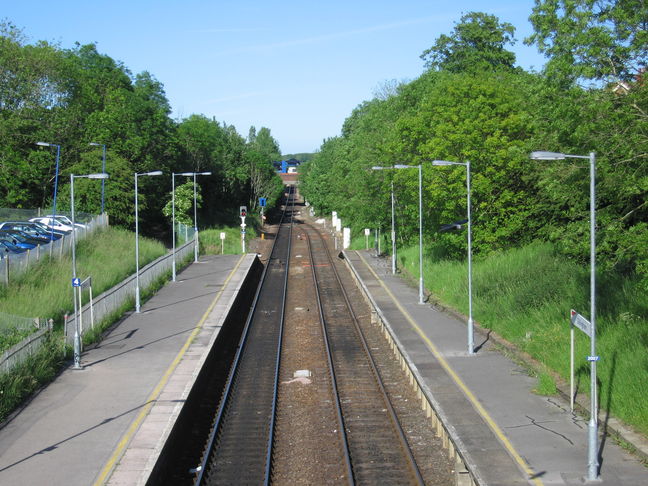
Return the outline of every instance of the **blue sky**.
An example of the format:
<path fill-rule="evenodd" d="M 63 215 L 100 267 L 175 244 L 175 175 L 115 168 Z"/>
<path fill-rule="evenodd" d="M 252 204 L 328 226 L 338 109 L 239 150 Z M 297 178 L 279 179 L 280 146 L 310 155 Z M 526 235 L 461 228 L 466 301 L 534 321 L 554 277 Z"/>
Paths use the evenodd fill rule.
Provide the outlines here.
<path fill-rule="evenodd" d="M 343 121 L 359 103 L 372 98 L 378 87 L 391 80 L 411 80 L 423 73 L 423 62 L 418 56 L 442 34 L 449 34 L 463 13 L 482 10 L 515 25 L 517 42 L 512 50 L 516 52 L 518 64 L 526 69 L 540 69 L 545 61 L 534 47 L 523 46 L 522 40 L 532 32 L 528 19 L 534 0 L 448 1 L 382 1 L 295 1 L 111 0 L 59 0 L 0 0 L 0 18 L 9 20 L 22 29 L 30 41 L 45 40 L 57 43 L 64 48 L 96 42 L 99 51 L 121 62 L 134 73 L 149 71 L 163 84 L 175 118 L 183 118 L 197 112 L 235 126 L 240 134 L 247 136 L 250 125 L 269 127 L 284 153 L 311 152 L 318 149 L 323 139 L 339 134 Z"/>

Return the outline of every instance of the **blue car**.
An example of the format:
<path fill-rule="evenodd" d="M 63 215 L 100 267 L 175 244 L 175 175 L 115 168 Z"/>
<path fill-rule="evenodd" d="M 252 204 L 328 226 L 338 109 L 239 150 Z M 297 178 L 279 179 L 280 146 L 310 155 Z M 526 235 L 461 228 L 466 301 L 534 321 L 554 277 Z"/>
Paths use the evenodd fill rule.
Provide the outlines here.
<path fill-rule="evenodd" d="M 28 250 L 26 249 L 28 248 L 23 248 L 17 245 L 16 245 L 9 241 L 0 239 L 0 252 L 5 253 L 22 253 Z"/>
<path fill-rule="evenodd" d="M 16 240 L 21 243 L 26 244 L 32 245 L 31 248 L 44 243 L 48 242 L 48 240 L 44 238 L 33 238 L 26 234 L 22 232 L 15 230 L 8 230 L 0 229 L 0 237 L 4 237 L 4 239 Z"/>
<path fill-rule="evenodd" d="M 44 238 L 47 242 L 61 238 L 61 233 L 49 231 L 38 223 L 32 222 L 4 222 L 0 224 L 0 230 L 5 230 L 20 231 L 35 239 Z"/>

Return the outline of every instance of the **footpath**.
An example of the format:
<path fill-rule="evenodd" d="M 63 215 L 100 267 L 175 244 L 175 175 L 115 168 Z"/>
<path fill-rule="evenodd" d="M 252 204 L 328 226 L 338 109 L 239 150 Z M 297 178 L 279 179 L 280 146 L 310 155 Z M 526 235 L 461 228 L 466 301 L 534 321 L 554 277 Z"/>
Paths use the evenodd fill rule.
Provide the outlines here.
<path fill-rule="evenodd" d="M 476 353 L 470 356 L 467 351 L 466 323 L 435 309 L 430 304 L 418 304 L 418 291 L 393 274 L 386 262 L 367 251 L 347 251 L 346 259 L 388 328 L 438 414 L 444 421 L 457 450 L 480 485 L 567 485 L 597 484 L 613 486 L 635 486 L 648 485 L 648 470 L 640 461 L 606 437 L 599 438 L 600 476 L 596 482 L 587 482 L 587 419 L 570 412 L 568 404 L 558 397 L 539 396 L 532 391 L 537 382 L 527 371 L 500 352 L 487 335 L 475 334 Z M 605 423 L 599 423 L 599 430 L 603 430 Z"/>
<path fill-rule="evenodd" d="M 132 313 L 120 321 L 98 345 L 82 353 L 82 370 L 66 369 L 37 395 L 0 430 L 0 484 L 87 486 L 93 484 L 139 484 L 150 471 L 204 359 L 233 301 L 256 259 L 255 255 L 202 256 L 199 262 L 190 265 L 142 306 L 141 313 Z"/>

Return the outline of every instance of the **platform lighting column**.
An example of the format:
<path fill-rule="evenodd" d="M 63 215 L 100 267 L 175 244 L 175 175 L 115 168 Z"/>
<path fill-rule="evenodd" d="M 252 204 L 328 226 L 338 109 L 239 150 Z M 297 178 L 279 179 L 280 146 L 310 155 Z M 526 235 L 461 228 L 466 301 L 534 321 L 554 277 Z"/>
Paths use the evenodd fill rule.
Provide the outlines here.
<path fill-rule="evenodd" d="M 473 355 L 474 353 L 474 333 L 473 308 L 472 285 L 472 256 L 471 203 L 471 191 L 470 178 L 471 174 L 470 167 L 470 162 L 456 162 L 440 160 L 435 160 L 431 163 L 436 166 L 441 166 L 458 165 L 465 166 L 467 171 L 467 175 L 466 179 L 467 183 L 467 214 L 468 234 L 467 238 L 468 246 L 468 286 L 469 308 L 469 315 L 467 325 L 468 354 Z"/>
<path fill-rule="evenodd" d="M 396 249 L 395 226 L 394 201 L 394 194 L 393 179 L 391 182 L 391 231 L 392 253 L 392 274 L 396 274 Z M 393 169 L 394 167 L 373 166 L 370 170 L 386 170 Z"/>
<path fill-rule="evenodd" d="M 75 326 L 74 343 L 74 362 L 73 369 L 83 369 L 80 362 L 81 348 L 81 331 L 79 327 L 80 321 L 80 304 L 77 303 L 77 293 L 74 284 L 77 278 L 76 263 L 76 240 L 75 236 L 76 232 L 76 227 L 74 199 L 74 178 L 80 178 L 99 179 L 104 180 L 110 177 L 105 173 L 93 173 L 95 174 L 79 175 L 70 174 L 70 188 L 71 210 L 71 217 L 73 225 L 72 238 L 72 278 L 73 286 Z"/>
<path fill-rule="evenodd" d="M 56 144 L 43 142 L 38 142 L 35 144 L 39 146 L 52 147 L 56 147 L 55 179 L 54 183 L 53 210 L 52 218 L 50 218 L 50 229 L 51 231 L 50 240 L 53 241 L 54 224 L 54 220 L 56 217 L 56 210 L 57 198 L 58 182 L 60 159 L 60 151 L 61 147 L 60 144 Z M 50 252 L 53 246 L 53 242 L 50 246 Z"/>
<path fill-rule="evenodd" d="M 176 244 L 175 233 L 176 235 L 175 218 L 175 176 L 192 176 L 195 174 L 192 172 L 186 172 L 184 173 L 172 173 L 172 281 L 176 282 L 176 261 L 175 256 Z"/>
<path fill-rule="evenodd" d="M 106 173 L 106 145 L 94 142 L 92 142 L 88 145 L 95 146 L 102 146 L 102 173 Z M 104 215 L 105 201 L 105 180 L 102 180 L 101 193 L 101 214 Z"/>
<path fill-rule="evenodd" d="M 162 175 L 162 170 L 158 170 L 144 173 L 135 173 L 135 234 L 136 236 L 135 241 L 136 245 L 135 246 L 136 276 L 135 303 L 135 312 L 140 314 L 140 298 L 139 267 L 139 240 L 138 201 L 138 177 L 143 176 L 157 176 Z"/>
<path fill-rule="evenodd" d="M 588 425 L 588 471 L 587 480 L 592 481 L 597 480 L 599 467 L 598 458 L 597 376 L 596 333 L 596 226 L 596 193 L 595 186 L 596 164 L 595 152 L 591 152 L 588 156 L 566 154 L 562 153 L 542 151 L 537 151 L 530 154 L 531 160 L 563 160 L 567 158 L 584 159 L 589 159 L 590 185 L 590 320 L 591 326 L 590 355 L 589 359 L 590 363 L 590 419 Z"/>
<path fill-rule="evenodd" d="M 418 176 L 419 208 L 419 271 L 420 275 L 419 282 L 419 304 L 424 304 L 424 288 L 423 265 L 423 229 L 422 206 L 422 166 L 420 163 L 418 166 L 400 165 L 401 164 L 393 166 L 397 169 L 402 169 L 418 167 Z"/>
<path fill-rule="evenodd" d="M 194 200 L 194 237 L 195 241 L 194 252 L 194 262 L 196 263 L 198 262 L 199 242 L 199 232 L 197 222 L 197 202 L 196 187 L 197 189 L 196 180 L 196 176 L 203 175 L 207 176 L 213 174 L 210 172 L 201 172 L 197 173 L 193 173 L 193 178 Z"/>

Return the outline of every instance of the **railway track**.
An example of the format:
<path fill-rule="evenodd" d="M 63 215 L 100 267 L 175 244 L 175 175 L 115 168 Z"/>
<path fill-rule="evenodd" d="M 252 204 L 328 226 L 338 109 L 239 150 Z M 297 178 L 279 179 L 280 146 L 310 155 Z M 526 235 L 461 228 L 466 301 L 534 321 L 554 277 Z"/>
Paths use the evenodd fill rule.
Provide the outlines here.
<path fill-rule="evenodd" d="M 308 243 L 311 273 L 316 291 L 324 346 L 326 350 L 333 400 L 339 424 L 341 450 L 347 470 L 348 484 L 425 484 L 371 353 L 363 332 L 329 250 L 321 234 L 312 226 L 305 224 L 304 228 Z"/>
<path fill-rule="evenodd" d="M 196 479 L 198 485 L 268 484 L 270 476 L 270 459 L 272 448 L 284 314 L 292 225 L 293 193 L 289 190 L 282 221 L 274 243 L 270 259 L 265 269 L 230 372 Z"/>

